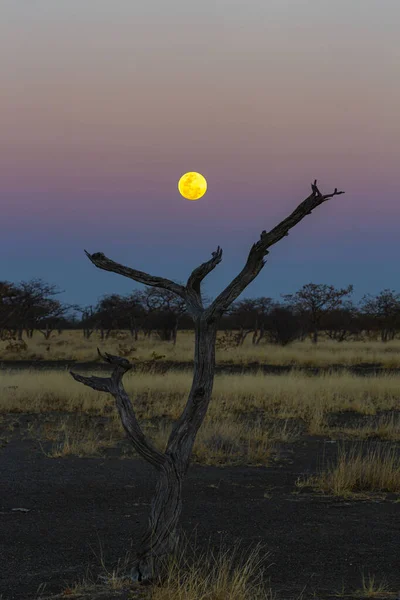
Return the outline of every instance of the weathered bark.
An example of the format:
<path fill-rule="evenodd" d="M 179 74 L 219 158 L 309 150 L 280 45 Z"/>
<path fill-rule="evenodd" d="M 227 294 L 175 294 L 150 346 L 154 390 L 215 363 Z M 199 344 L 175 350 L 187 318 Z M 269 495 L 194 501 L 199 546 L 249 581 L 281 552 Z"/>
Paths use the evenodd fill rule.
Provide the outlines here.
<path fill-rule="evenodd" d="M 101 356 L 115 368 L 110 378 L 84 377 L 71 372 L 74 379 L 97 390 L 110 393 L 114 396 L 123 426 L 136 451 L 158 470 L 158 479 L 147 529 L 141 541 L 141 547 L 135 559 L 130 575 L 134 581 L 150 582 L 162 574 L 165 559 L 176 549 L 179 538 L 178 526 L 182 505 L 182 482 L 189 466 L 190 458 L 197 433 L 205 417 L 212 394 L 215 366 L 215 346 L 218 320 L 230 305 L 256 277 L 266 262 L 262 259 L 268 254 L 268 248 L 287 235 L 290 230 L 316 207 L 331 197 L 344 193 L 336 190 L 331 194 L 321 195 L 314 181 L 311 195 L 302 202 L 293 213 L 270 232 L 263 231 L 258 242 L 253 245 L 244 268 L 206 310 L 203 306 L 200 290 L 200 283 L 222 260 L 222 250 L 218 247 L 217 251 L 212 253 L 212 258 L 195 269 L 184 286 L 163 278 L 155 277 L 119 264 L 109 259 L 103 253 L 86 254 L 94 265 L 104 270 L 120 274 L 144 284 L 171 291 L 185 300 L 187 311 L 192 316 L 195 326 L 195 348 L 193 381 L 186 405 L 180 417 L 172 429 L 165 453 L 158 451 L 145 436 L 138 424 L 134 410 L 122 383 L 123 374 L 132 367 L 127 359 L 107 354 Z"/>
<path fill-rule="evenodd" d="M 217 330 L 216 325 L 207 325 L 205 318 L 198 318 L 195 324 L 195 343 L 194 376 L 187 403 L 184 411 L 171 432 L 164 455 L 155 450 L 145 437 L 138 424 L 130 401 L 122 384 L 122 375 L 133 366 L 125 359 L 107 354 L 103 355 L 98 351 L 101 358 L 116 366 L 112 378 L 84 377 L 71 372 L 74 379 L 99 391 L 107 391 L 115 397 L 117 407 L 123 426 L 136 450 L 150 462 L 159 472 L 156 490 L 151 505 L 151 511 L 147 529 L 141 541 L 141 547 L 131 572 L 132 579 L 136 581 L 149 581 L 157 574 L 162 574 L 163 565 L 168 557 L 176 548 L 179 538 L 178 523 L 182 507 L 182 482 L 188 468 L 193 445 L 199 428 L 204 419 L 212 394 L 215 366 L 215 342 Z"/>
<path fill-rule="evenodd" d="M 211 397 L 214 379 L 216 326 L 208 327 L 206 323 L 201 321 L 196 324 L 195 341 L 195 374 L 186 407 L 182 415 L 174 427 L 169 438 L 165 454 L 167 459 L 158 477 L 156 491 L 151 504 L 151 512 L 146 532 L 141 541 L 141 548 L 131 572 L 131 578 L 135 581 L 151 580 L 155 573 L 161 574 L 164 562 L 172 552 L 176 551 L 179 538 L 178 524 L 182 507 L 182 483 L 189 466 L 190 457 L 197 433 L 206 414 Z"/>

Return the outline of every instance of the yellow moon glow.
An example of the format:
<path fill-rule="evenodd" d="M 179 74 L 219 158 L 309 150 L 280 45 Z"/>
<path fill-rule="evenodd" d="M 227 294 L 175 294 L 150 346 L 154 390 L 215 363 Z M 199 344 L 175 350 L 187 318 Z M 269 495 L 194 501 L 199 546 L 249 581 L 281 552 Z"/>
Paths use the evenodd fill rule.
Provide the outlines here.
<path fill-rule="evenodd" d="M 182 196 L 189 200 L 197 200 L 203 196 L 206 192 L 207 188 L 207 182 L 203 175 L 197 172 L 188 172 L 183 175 L 179 180 L 178 185 L 178 189 Z"/>

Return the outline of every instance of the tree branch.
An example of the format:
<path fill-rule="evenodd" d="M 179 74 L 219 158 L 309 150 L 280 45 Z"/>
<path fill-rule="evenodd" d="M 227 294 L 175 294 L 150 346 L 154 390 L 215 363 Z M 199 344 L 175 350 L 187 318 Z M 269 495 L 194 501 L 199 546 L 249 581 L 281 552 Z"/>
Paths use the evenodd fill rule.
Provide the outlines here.
<path fill-rule="evenodd" d="M 208 261 L 200 265 L 200 266 L 193 270 L 187 282 L 187 288 L 192 288 L 195 292 L 200 293 L 200 284 L 203 279 L 221 262 L 222 258 L 222 249 L 218 246 L 216 251 L 212 253 L 212 258 Z"/>
<path fill-rule="evenodd" d="M 262 258 L 268 254 L 267 249 L 289 234 L 289 230 L 299 223 L 305 216 L 311 214 L 311 211 L 331 197 L 345 193 L 345 192 L 335 189 L 333 193 L 322 195 L 317 186 L 317 179 L 311 184 L 312 192 L 290 215 L 269 232 L 263 231 L 260 236 L 260 240 L 253 245 L 249 253 L 247 261 L 243 269 L 238 275 L 213 302 L 206 310 L 206 317 L 208 321 L 212 321 L 220 317 L 230 305 L 255 278 L 261 270 L 266 262 Z"/>
<path fill-rule="evenodd" d="M 75 380 L 95 390 L 99 391 L 108 392 L 114 396 L 123 426 L 136 451 L 159 471 L 163 470 L 166 460 L 166 456 L 155 448 L 147 439 L 140 427 L 128 395 L 125 390 L 122 382 L 122 378 L 125 373 L 132 368 L 132 365 L 127 359 L 106 353 L 104 355 L 97 349 L 99 356 L 115 367 L 111 377 L 106 378 L 94 376 L 89 377 L 85 377 L 70 371 L 70 373 Z"/>
<path fill-rule="evenodd" d="M 103 253 L 99 252 L 91 254 L 84 250 L 91 262 L 97 267 L 101 269 L 119 274 L 146 285 L 166 289 L 185 299 L 186 299 L 185 288 L 181 285 L 167 279 L 152 276 L 145 273 L 122 265 L 106 257 Z"/>
<path fill-rule="evenodd" d="M 212 253 L 212 258 L 208 261 L 203 263 L 198 267 L 193 270 L 187 281 L 186 288 L 189 298 L 192 296 L 199 309 L 202 308 L 202 302 L 200 290 L 200 285 L 202 281 L 222 260 L 222 249 L 218 246 L 216 251 Z"/>

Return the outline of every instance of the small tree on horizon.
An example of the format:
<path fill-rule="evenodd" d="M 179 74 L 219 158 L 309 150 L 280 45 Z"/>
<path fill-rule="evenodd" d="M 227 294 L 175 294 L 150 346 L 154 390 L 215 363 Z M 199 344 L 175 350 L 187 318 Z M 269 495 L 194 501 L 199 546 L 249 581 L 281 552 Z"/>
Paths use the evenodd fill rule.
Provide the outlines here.
<path fill-rule="evenodd" d="M 318 331 L 321 325 L 321 321 L 324 315 L 329 311 L 341 306 L 343 302 L 343 297 L 353 293 L 353 284 L 345 288 L 338 290 L 331 285 L 310 283 L 304 285 L 301 289 L 294 294 L 290 294 L 282 295 L 284 300 L 303 313 L 307 313 L 313 336 L 312 341 L 316 344 L 318 340 Z"/>
<path fill-rule="evenodd" d="M 264 257 L 269 253 L 268 249 L 288 234 L 290 230 L 315 208 L 330 198 L 343 193 L 335 188 L 334 193 L 322 195 L 315 180 L 311 186 L 312 192 L 290 215 L 269 232 L 263 231 L 258 242 L 251 247 L 246 263 L 242 270 L 208 307 L 204 308 L 200 288 L 202 280 L 222 261 L 222 249 L 218 246 L 211 259 L 193 270 L 187 281 L 186 286 L 127 267 L 113 261 L 100 252 L 92 254 L 85 252 L 92 263 L 98 268 L 119 274 L 149 286 L 169 290 L 185 301 L 187 311 L 193 319 L 195 328 L 195 344 L 193 381 L 185 408 L 173 427 L 164 452 L 160 452 L 144 434 L 138 422 L 129 397 L 124 388 L 122 380 L 124 375 L 133 366 L 127 359 L 98 351 L 100 356 L 114 368 L 110 377 L 86 377 L 70 372 L 74 379 L 95 390 L 110 393 L 115 399 L 121 422 L 135 450 L 157 470 L 158 476 L 155 493 L 152 499 L 149 521 L 131 568 L 130 576 L 133 581 L 149 583 L 165 574 L 166 559 L 177 550 L 179 539 L 178 524 L 182 508 L 182 483 L 188 469 L 193 446 L 199 429 L 206 415 L 212 393 L 215 368 L 215 347 L 218 321 L 233 302 L 257 276 L 265 264 Z"/>
<path fill-rule="evenodd" d="M 400 294 L 396 294 L 395 290 L 385 289 L 376 296 L 372 298 L 371 294 L 364 295 L 360 303 L 362 313 L 371 315 L 376 319 L 381 331 L 381 341 L 386 342 L 389 340 L 393 340 L 400 327 Z"/>

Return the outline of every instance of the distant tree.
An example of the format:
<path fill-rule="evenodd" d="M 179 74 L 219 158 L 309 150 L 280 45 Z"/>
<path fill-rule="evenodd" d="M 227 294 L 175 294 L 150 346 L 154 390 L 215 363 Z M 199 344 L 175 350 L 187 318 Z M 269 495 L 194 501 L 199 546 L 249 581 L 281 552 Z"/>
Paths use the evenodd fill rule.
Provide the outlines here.
<path fill-rule="evenodd" d="M 271 325 L 271 314 L 273 310 L 277 307 L 277 303 L 268 297 L 260 297 L 256 299 L 256 305 L 257 315 L 256 328 L 253 335 L 252 340 L 252 344 L 258 345 L 265 336 L 267 332 L 266 333 L 267 324 L 270 323 Z"/>
<path fill-rule="evenodd" d="M 125 299 L 125 318 L 127 326 L 131 334 L 131 336 L 136 342 L 138 339 L 138 335 L 141 328 L 142 330 L 146 315 L 146 311 L 144 307 L 143 292 L 135 291 Z"/>
<path fill-rule="evenodd" d="M 77 311 L 81 313 L 81 320 L 80 325 L 83 331 L 83 337 L 88 340 L 98 326 L 99 317 L 94 309 L 93 305 L 89 305 L 84 307 L 76 307 Z"/>
<path fill-rule="evenodd" d="M 294 294 L 290 294 L 282 295 L 286 302 L 290 303 L 293 307 L 298 309 L 299 311 L 308 315 L 313 334 L 312 342 L 317 343 L 318 339 L 318 331 L 320 327 L 322 318 L 326 311 L 332 310 L 342 304 L 343 297 L 352 293 L 353 289 L 352 285 L 342 289 L 337 290 L 331 285 L 309 283 L 303 286 L 299 291 Z"/>
<path fill-rule="evenodd" d="M 176 344 L 178 327 L 181 318 L 186 312 L 186 305 L 185 301 L 169 290 L 148 287 L 144 293 L 143 298 L 148 310 L 144 326 L 145 330 L 149 332 L 156 331 L 161 340 L 166 341 L 172 341 L 174 345 Z"/>
<path fill-rule="evenodd" d="M 257 327 L 257 317 L 256 300 L 252 299 L 246 299 L 233 303 L 227 311 L 232 318 L 232 322 L 239 331 L 236 335 L 230 337 L 234 346 L 242 346 L 247 336 L 247 335 L 255 331 Z M 228 339 L 229 336 L 225 338 Z"/>
<path fill-rule="evenodd" d="M 253 299 L 245 299 L 232 304 L 228 312 L 232 318 L 232 322 L 239 331 L 236 337 L 236 345 L 242 346 L 248 334 L 253 333 L 252 340 L 252 344 L 259 344 L 260 340 L 264 337 L 266 318 L 273 304 L 272 298 L 261 297 Z"/>
<path fill-rule="evenodd" d="M 393 339 L 400 328 L 400 294 L 396 294 L 394 290 L 386 289 L 373 299 L 370 294 L 364 295 L 360 303 L 360 308 L 362 313 L 373 316 L 376 319 L 381 331 L 381 341 L 386 342 Z"/>
<path fill-rule="evenodd" d="M 41 279 L 36 278 L 26 282 L 22 282 L 14 287 L 15 294 L 12 301 L 12 313 L 9 323 L 9 328 L 11 328 L 21 341 L 23 330 L 26 330 L 27 336 L 32 337 L 34 330 L 40 330 L 47 340 L 52 331 L 56 328 L 60 318 L 69 310 L 70 305 L 62 305 L 61 302 L 54 300 L 52 297 L 62 292 L 56 290 L 56 286 L 47 284 Z"/>
<path fill-rule="evenodd" d="M 40 305 L 36 306 L 36 312 L 35 316 L 36 322 L 36 328 L 44 337 L 47 341 L 51 336 L 52 332 L 57 329 L 63 322 L 63 317 L 68 310 L 68 306 L 63 306 L 59 301 L 51 299 L 43 299 Z"/>
<path fill-rule="evenodd" d="M 12 337 L 13 320 L 17 310 L 18 290 L 15 285 L 7 281 L 0 281 L 0 338 L 4 338 L 4 331 L 8 331 L 9 335 L 8 337 Z"/>
<path fill-rule="evenodd" d="M 302 324 L 300 316 L 294 312 L 291 308 L 278 305 L 275 305 L 269 313 L 266 325 L 266 334 L 270 342 L 284 346 L 298 338 L 302 329 Z"/>
<path fill-rule="evenodd" d="M 347 341 L 361 334 L 360 321 L 357 309 L 352 303 L 351 301 L 346 301 L 341 308 L 336 308 L 326 312 L 323 316 L 320 324 L 322 329 L 330 339 L 340 342 Z"/>
<path fill-rule="evenodd" d="M 121 329 L 126 316 L 126 300 L 118 294 L 110 294 L 108 295 L 104 295 L 98 303 L 96 307 L 96 323 L 100 330 L 101 339 L 108 339 L 112 330 Z"/>
<path fill-rule="evenodd" d="M 132 366 L 128 359 L 98 352 L 102 358 L 115 368 L 110 377 L 87 377 L 70 372 L 74 379 L 98 391 L 108 392 L 115 398 L 122 424 L 136 451 L 158 471 L 158 480 L 147 529 L 142 539 L 141 547 L 134 560 L 130 575 L 133 581 L 148 582 L 164 575 L 165 559 L 177 549 L 179 539 L 178 523 L 182 507 L 182 483 L 189 466 L 192 449 L 198 431 L 206 415 L 212 393 L 215 365 L 215 345 L 219 320 L 229 307 L 257 276 L 265 264 L 264 257 L 270 253 L 268 249 L 288 234 L 291 229 L 327 199 L 342 193 L 335 189 L 333 193 L 322 195 L 314 181 L 310 195 L 295 209 L 293 213 L 269 232 L 263 231 L 258 242 L 252 246 L 245 265 L 241 271 L 206 309 L 203 305 L 200 288 L 202 280 L 222 261 L 222 251 L 218 246 L 211 259 L 194 269 L 187 281 L 186 286 L 121 265 L 108 258 L 102 253 L 86 254 L 96 267 L 119 274 L 146 285 L 167 290 L 182 299 L 193 319 L 195 328 L 195 345 L 193 382 L 185 408 L 173 428 L 168 440 L 165 452 L 159 451 L 143 432 L 138 422 L 131 402 L 122 382 L 123 376 Z"/>

